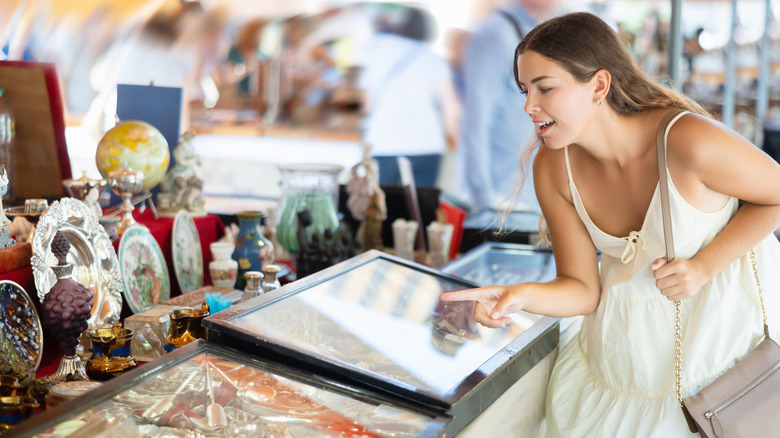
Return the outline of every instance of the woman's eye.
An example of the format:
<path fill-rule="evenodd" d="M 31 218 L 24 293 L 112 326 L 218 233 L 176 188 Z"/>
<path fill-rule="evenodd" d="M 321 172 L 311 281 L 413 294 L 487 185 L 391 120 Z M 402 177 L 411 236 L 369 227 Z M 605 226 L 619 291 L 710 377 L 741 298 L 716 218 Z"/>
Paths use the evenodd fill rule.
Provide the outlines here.
<path fill-rule="evenodd" d="M 552 90 L 552 88 L 540 88 L 539 90 L 542 94 L 546 94 L 548 92 Z"/>
<path fill-rule="evenodd" d="M 520 88 L 520 93 L 523 95 L 527 95 L 528 91 L 526 89 Z"/>

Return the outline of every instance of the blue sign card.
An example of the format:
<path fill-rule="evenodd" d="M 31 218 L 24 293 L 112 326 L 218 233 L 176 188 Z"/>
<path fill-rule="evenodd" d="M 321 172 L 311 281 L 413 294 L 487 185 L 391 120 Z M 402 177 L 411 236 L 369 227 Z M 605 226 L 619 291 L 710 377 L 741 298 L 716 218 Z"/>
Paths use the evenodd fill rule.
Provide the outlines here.
<path fill-rule="evenodd" d="M 166 140 L 171 151 L 176 147 L 180 139 L 181 119 L 183 99 L 182 87 L 165 87 L 150 85 L 117 84 L 117 109 L 116 114 L 120 121 L 138 120 L 149 123 L 158 129 Z M 173 168 L 175 161 L 171 152 L 169 169 Z M 158 193 L 160 188 L 156 187 L 151 192 Z"/>
<path fill-rule="evenodd" d="M 149 123 L 157 128 L 165 138 L 171 150 L 177 145 L 180 139 L 182 104 L 182 89 L 178 87 L 164 87 L 148 85 L 117 84 L 117 109 L 116 113 L 120 121 L 131 120 L 139 120 Z M 175 163 L 171 155 L 171 168 Z"/>

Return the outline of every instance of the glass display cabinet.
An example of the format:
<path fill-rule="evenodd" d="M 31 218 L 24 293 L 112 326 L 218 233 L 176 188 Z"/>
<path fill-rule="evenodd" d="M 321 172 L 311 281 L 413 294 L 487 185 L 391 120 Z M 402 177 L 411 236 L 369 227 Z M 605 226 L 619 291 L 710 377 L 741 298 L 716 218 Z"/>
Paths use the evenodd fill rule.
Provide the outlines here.
<path fill-rule="evenodd" d="M 552 280 L 556 274 L 555 262 L 551 248 L 541 248 L 526 244 L 495 242 L 484 242 L 441 268 L 442 272 L 452 274 L 473 282 L 480 286 L 497 285 L 505 285 L 522 282 L 542 282 Z"/>
<path fill-rule="evenodd" d="M 450 419 L 443 428 L 446 435 L 457 433 L 490 405 L 556 347 L 558 338 L 557 319 L 520 312 L 513 315 L 513 323 L 502 329 L 489 329 L 473 322 L 473 302 L 441 302 L 438 297 L 442 292 L 472 288 L 478 284 L 378 251 L 370 251 L 274 291 L 210 316 L 204 320 L 209 341 L 304 370 L 314 375 L 377 392 L 388 398 L 423 409 L 430 409 Z"/>
<path fill-rule="evenodd" d="M 144 366 L 114 379 L 78 398 L 61 404 L 13 428 L 13 435 L 21 437 L 116 436 L 221 437 L 327 437 L 350 436 L 373 437 L 441 437 L 449 420 L 430 409 L 411 408 L 408 404 L 389 401 L 372 392 L 292 370 L 288 367 L 263 361 L 230 349 L 197 341 Z"/>

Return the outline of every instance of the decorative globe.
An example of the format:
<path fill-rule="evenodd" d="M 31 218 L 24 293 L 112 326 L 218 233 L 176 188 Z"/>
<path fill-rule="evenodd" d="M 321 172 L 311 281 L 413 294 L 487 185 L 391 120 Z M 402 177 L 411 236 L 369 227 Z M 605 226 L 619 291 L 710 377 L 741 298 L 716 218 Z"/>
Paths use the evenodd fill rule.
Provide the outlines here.
<path fill-rule="evenodd" d="M 167 141 L 158 129 L 143 121 L 132 120 L 119 122 L 112 128 L 107 131 L 98 143 L 96 154 L 96 162 L 98 169 L 103 177 L 107 178 L 110 172 L 124 168 L 129 168 L 142 172 L 144 176 L 142 191 L 147 191 L 156 186 L 162 180 L 166 173 L 170 162 L 170 154 Z"/>

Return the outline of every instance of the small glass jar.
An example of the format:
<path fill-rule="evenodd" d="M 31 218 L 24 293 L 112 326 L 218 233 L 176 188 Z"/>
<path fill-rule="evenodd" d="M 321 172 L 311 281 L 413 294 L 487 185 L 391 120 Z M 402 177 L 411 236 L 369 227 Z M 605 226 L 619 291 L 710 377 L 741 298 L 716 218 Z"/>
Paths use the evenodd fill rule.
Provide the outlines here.
<path fill-rule="evenodd" d="M 244 274 L 246 279 L 246 284 L 243 295 L 241 301 L 243 302 L 258 296 L 264 293 L 261 283 L 263 278 L 263 273 L 256 271 L 249 271 Z"/>
<path fill-rule="evenodd" d="M 290 164 L 279 166 L 281 177 L 283 199 L 281 203 L 281 212 L 277 226 L 277 239 L 284 250 L 291 254 L 298 254 L 299 247 L 298 213 L 306 209 L 311 213 L 312 223 L 305 228 L 306 238 L 310 240 L 313 233 L 323 234 L 328 228 L 332 235 L 331 243 L 335 243 L 338 237 L 339 223 L 337 207 L 339 190 L 338 177 L 343 168 L 341 166 L 325 164 Z"/>
<path fill-rule="evenodd" d="M 278 265 L 271 264 L 263 266 L 262 270 L 264 278 L 261 284 L 261 287 L 264 293 L 266 293 L 281 287 L 280 281 L 277 277 L 281 269 Z"/>

